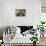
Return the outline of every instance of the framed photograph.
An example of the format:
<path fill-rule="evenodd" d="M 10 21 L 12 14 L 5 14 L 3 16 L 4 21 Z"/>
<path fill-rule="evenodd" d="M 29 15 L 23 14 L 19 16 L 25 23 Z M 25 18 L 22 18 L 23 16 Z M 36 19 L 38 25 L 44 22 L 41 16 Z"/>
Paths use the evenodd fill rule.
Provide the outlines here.
<path fill-rule="evenodd" d="M 16 16 L 26 16 L 26 9 L 16 9 Z"/>

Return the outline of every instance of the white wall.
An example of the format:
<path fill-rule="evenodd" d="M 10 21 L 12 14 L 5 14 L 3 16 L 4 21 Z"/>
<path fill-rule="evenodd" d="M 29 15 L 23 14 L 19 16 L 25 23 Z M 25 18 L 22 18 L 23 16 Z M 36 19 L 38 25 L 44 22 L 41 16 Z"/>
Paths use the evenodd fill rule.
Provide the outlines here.
<path fill-rule="evenodd" d="M 40 19 L 40 0 L 3 0 L 3 16 L 2 14 L 3 18 L 2 22 L 4 22 L 2 24 L 3 26 L 8 25 L 31 25 L 36 26 L 38 23 Z M 16 17 L 15 12 L 16 9 L 26 9 L 26 16 L 24 17 Z"/>
<path fill-rule="evenodd" d="M 32 8 L 33 13 L 32 11 L 33 17 L 33 25 L 34 27 L 37 26 L 37 23 L 38 25 L 41 19 L 41 13 L 40 12 L 41 8 L 41 4 L 40 0 L 33 0 L 33 1 L 32 5 L 33 3 Z"/>
<path fill-rule="evenodd" d="M 0 27 L 2 23 L 2 0 L 0 0 Z"/>

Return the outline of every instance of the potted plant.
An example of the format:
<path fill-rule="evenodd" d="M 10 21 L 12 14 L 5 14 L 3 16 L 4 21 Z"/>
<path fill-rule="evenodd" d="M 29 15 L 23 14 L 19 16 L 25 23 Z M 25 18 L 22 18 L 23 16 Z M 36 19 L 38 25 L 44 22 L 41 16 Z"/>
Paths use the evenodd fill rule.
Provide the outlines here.
<path fill-rule="evenodd" d="M 45 22 L 44 21 L 40 21 L 40 23 L 41 24 L 37 25 L 37 29 L 40 30 L 40 31 L 42 35 L 43 38 L 44 36 L 44 29 L 45 25 L 44 27 Z M 41 36 L 41 35 L 40 34 L 40 36 Z"/>
<path fill-rule="evenodd" d="M 37 36 L 33 36 L 31 40 L 32 42 L 33 40 L 33 46 L 36 46 L 36 44 L 38 40 Z"/>

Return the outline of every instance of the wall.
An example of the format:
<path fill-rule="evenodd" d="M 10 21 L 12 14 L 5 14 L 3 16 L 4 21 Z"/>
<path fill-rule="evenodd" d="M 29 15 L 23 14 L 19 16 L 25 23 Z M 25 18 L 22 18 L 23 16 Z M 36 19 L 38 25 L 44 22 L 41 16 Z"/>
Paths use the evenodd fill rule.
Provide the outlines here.
<path fill-rule="evenodd" d="M 2 0 L 0 0 L 0 27 L 2 23 Z"/>
<path fill-rule="evenodd" d="M 33 17 L 33 26 L 36 27 L 37 25 L 37 23 L 38 25 L 41 19 L 41 13 L 40 12 L 41 8 L 41 4 L 40 0 L 33 0 L 33 1 L 32 5 L 33 3 L 32 8 L 33 13 L 32 11 Z"/>
<path fill-rule="evenodd" d="M 29 25 L 27 26 L 31 25 L 36 26 L 38 23 L 40 19 L 40 0 L 3 0 L 3 17 L 2 24 L 3 26 L 10 25 Z M 21 9 L 26 9 L 26 16 L 24 17 L 16 17 L 15 12 L 16 14 L 15 10 L 20 8 Z"/>

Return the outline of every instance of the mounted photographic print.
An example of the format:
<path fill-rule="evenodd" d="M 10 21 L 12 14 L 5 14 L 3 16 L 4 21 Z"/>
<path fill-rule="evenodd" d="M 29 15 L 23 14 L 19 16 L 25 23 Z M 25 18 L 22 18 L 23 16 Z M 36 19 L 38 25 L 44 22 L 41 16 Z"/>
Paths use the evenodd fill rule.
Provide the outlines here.
<path fill-rule="evenodd" d="M 16 16 L 26 16 L 26 9 L 16 9 Z"/>

